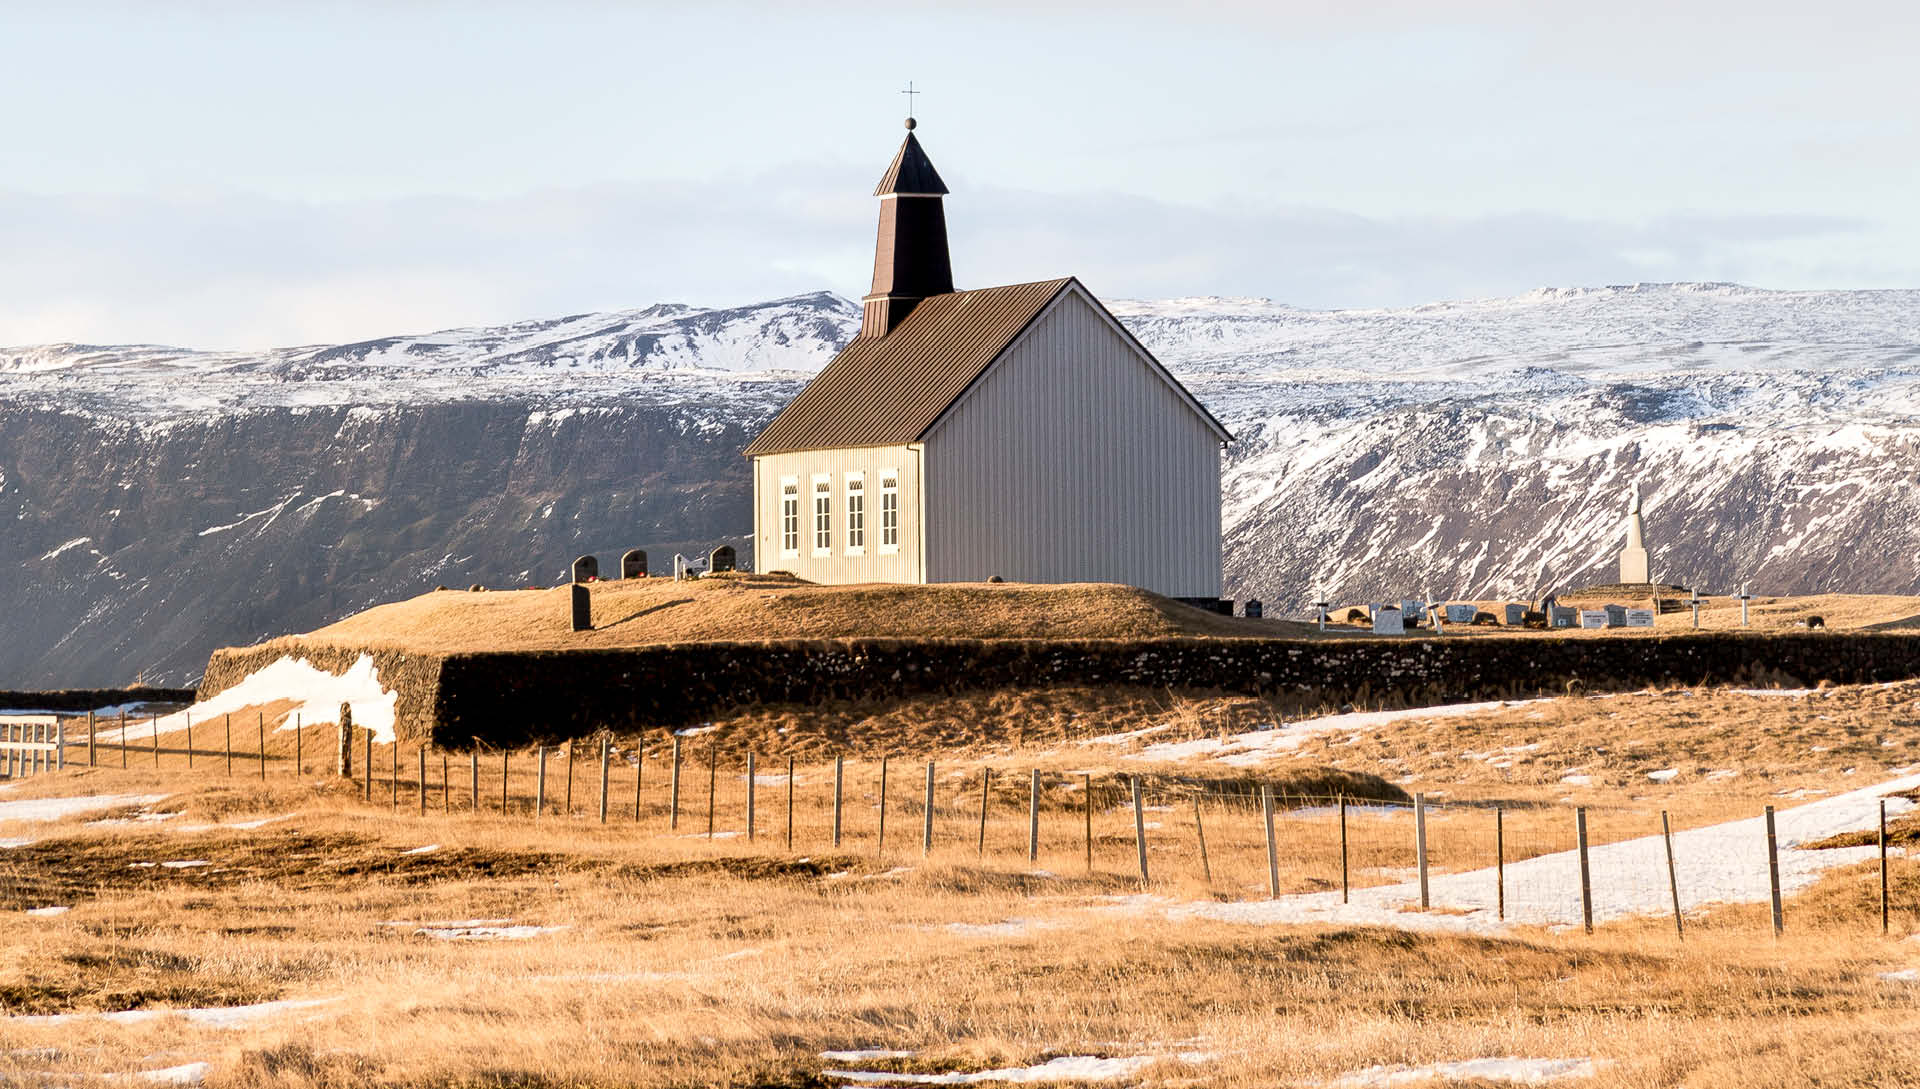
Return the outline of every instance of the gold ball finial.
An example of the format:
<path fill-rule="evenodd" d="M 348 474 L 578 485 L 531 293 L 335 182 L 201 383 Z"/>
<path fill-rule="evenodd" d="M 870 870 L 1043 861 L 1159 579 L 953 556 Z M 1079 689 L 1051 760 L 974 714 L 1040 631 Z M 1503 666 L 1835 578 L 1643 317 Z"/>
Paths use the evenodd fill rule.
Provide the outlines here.
<path fill-rule="evenodd" d="M 917 124 L 916 120 L 910 116 L 905 119 L 905 128 L 910 131 L 914 130 Z"/>

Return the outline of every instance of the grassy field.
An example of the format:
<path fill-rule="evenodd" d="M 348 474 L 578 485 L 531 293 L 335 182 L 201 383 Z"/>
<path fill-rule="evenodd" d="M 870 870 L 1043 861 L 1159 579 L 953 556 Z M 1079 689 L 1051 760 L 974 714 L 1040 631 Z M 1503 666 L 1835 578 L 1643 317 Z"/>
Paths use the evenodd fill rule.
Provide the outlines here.
<path fill-rule="evenodd" d="M 1527 925 L 1469 934 L 1388 926 L 1255 925 L 1217 920 L 1189 908 L 1264 900 L 1268 874 L 1255 779 L 1288 793 L 1276 818 L 1283 894 L 1336 888 L 1339 856 L 1328 811 L 1292 796 L 1334 789 L 1370 798 L 1420 792 L 1436 802 L 1430 836 L 1437 871 L 1488 863 L 1490 804 L 1504 807 L 1509 859 L 1568 847 L 1570 804 L 1589 806 L 1596 843 L 1647 833 L 1663 809 L 1691 828 L 1881 780 L 1915 760 L 1918 685 L 1765 695 L 1685 690 L 1533 702 L 1452 718 L 1395 717 L 1305 732 L 1288 748 L 1248 749 L 1234 738 L 1267 723 L 1252 701 L 1170 700 L 1124 717 L 1064 718 L 1032 737 L 866 735 L 844 747 L 749 715 L 682 739 L 681 815 L 671 828 L 668 736 L 614 737 L 608 825 L 599 824 L 598 747 L 580 748 L 568 813 L 564 755 L 549 756 L 545 812 L 534 819 L 534 757 L 510 754 L 507 812 L 499 812 L 499 753 L 486 754 L 477 814 L 463 754 L 428 760 L 428 812 L 420 815 L 415 751 L 375 748 L 373 790 L 324 775 L 320 739 L 305 737 L 306 775 L 293 771 L 289 735 L 271 737 L 264 780 L 247 729 L 230 776 L 221 746 L 197 735 L 194 769 L 167 735 L 158 770 L 148 750 L 0 788 L 0 806 L 89 793 L 123 798 L 108 809 L 1 825 L 0 908 L 11 915 L 0 961 L 0 1082 L 72 1085 L 74 1074 L 154 1073 L 221 1086 L 621 1086 L 849 1084 L 829 1070 L 933 1074 L 1056 1065 L 1149 1085 L 1365 1085 L 1367 1068 L 1493 1059 L 1586 1060 L 1565 1083 L 1586 1086 L 1876 1086 L 1908 1083 L 1920 1055 L 1919 865 L 1896 856 L 1892 934 L 1880 936 L 1872 865 L 1840 866 L 1788 901 L 1786 934 L 1772 938 L 1764 903 L 1691 911 L 1683 941 L 1663 915 L 1603 924 L 1596 933 Z M 1413 856 L 1403 809 L 1354 817 L 1348 848 L 1355 887 L 1401 879 Z M 1153 880 L 1138 881 L 1127 781 L 1144 781 Z M 745 842 L 745 751 L 759 753 L 755 841 Z M 845 752 L 842 843 L 832 844 L 832 751 Z M 1026 857 L 1032 768 L 1043 771 L 1039 857 Z M 935 761 L 934 851 L 921 854 L 926 759 Z M 886 843 L 879 843 L 879 754 L 890 750 Z M 795 757 L 794 847 L 786 847 L 786 757 Z M 1212 876 L 1202 870 L 1191 813 L 1201 801 Z M 96 1012 L 168 1009 L 225 1011 L 104 1020 Z M 1444 925 L 1455 917 L 1444 902 L 1409 926 Z M 821 1053 L 870 1049 L 911 1054 L 831 1059 Z M 987 847 L 976 840 L 986 768 Z M 710 757 L 715 835 L 706 836 Z"/>

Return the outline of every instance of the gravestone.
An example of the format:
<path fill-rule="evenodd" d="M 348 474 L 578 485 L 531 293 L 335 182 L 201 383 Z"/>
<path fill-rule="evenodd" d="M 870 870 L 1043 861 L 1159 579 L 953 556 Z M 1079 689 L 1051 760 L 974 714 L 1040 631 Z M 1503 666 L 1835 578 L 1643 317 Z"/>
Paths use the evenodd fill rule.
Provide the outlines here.
<path fill-rule="evenodd" d="M 571 608 L 571 631 L 580 632 L 592 630 L 591 609 L 591 594 L 585 585 L 577 581 L 570 586 Z"/>
<path fill-rule="evenodd" d="M 1476 607 L 1472 605 L 1448 604 L 1445 607 L 1445 618 L 1448 623 L 1465 625 L 1470 624 L 1474 621 L 1477 611 Z"/>
<path fill-rule="evenodd" d="M 1401 599 L 1400 608 L 1404 619 L 1416 621 L 1424 620 L 1426 616 L 1426 608 L 1423 602 L 1413 599 Z"/>
<path fill-rule="evenodd" d="M 645 551 L 640 549 L 632 549 L 623 554 L 621 561 L 621 579 L 643 578 L 647 576 L 647 555 Z"/>
<path fill-rule="evenodd" d="M 1579 619 L 1578 610 L 1572 607 L 1566 607 L 1554 605 L 1549 607 L 1549 623 L 1552 628 L 1561 629 L 1573 628 L 1579 625 Z"/>
<path fill-rule="evenodd" d="M 1650 609 L 1635 609 L 1625 609 L 1624 623 L 1626 627 L 1649 628 L 1654 627 L 1654 611 Z"/>
<path fill-rule="evenodd" d="M 1605 609 L 1591 610 L 1581 609 L 1579 613 L 1579 619 L 1580 627 L 1584 629 L 1604 629 L 1609 627 L 1608 615 Z"/>
<path fill-rule="evenodd" d="M 723 545 L 713 549 L 710 553 L 708 570 L 709 574 L 734 571 L 736 564 L 736 551 L 734 547 L 729 545 Z"/>
<path fill-rule="evenodd" d="M 1525 617 L 1527 610 L 1525 605 L 1508 603 L 1504 609 L 1504 623 L 1509 626 L 1523 626 L 1525 622 Z"/>
<path fill-rule="evenodd" d="M 597 558 L 590 555 L 578 557 L 573 563 L 571 570 L 571 581 L 577 583 L 598 579 L 599 573 Z"/>
<path fill-rule="evenodd" d="M 1607 617 L 1607 627 L 1625 627 L 1627 610 L 1624 606 L 1610 604 L 1604 606 L 1603 609 Z"/>
<path fill-rule="evenodd" d="M 1251 619 L 1263 619 L 1263 602 L 1259 599 L 1248 599 L 1244 606 L 1244 617 Z"/>
<path fill-rule="evenodd" d="M 1379 634 L 1401 635 L 1405 634 L 1404 618 L 1400 609 L 1389 605 L 1377 605 L 1373 607 L 1372 620 L 1372 633 Z"/>

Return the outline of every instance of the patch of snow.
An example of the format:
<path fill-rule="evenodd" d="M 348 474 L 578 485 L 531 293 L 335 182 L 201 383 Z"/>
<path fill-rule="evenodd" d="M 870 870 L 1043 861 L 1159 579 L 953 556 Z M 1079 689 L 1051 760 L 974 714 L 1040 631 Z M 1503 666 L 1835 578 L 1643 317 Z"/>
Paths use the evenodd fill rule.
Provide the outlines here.
<path fill-rule="evenodd" d="M 567 930 L 566 926 L 502 925 L 482 925 L 478 926 L 423 927 L 415 929 L 414 934 L 435 940 L 455 941 L 528 940 L 542 935 Z"/>
<path fill-rule="evenodd" d="M 1653 781 L 1663 783 L 1670 782 L 1676 778 L 1679 773 L 1679 769 L 1673 768 L 1654 771 L 1646 774 L 1646 778 Z"/>
<path fill-rule="evenodd" d="M 1344 1075 L 1324 1084 L 1335 1089 L 1374 1089 L 1442 1080 L 1451 1081 L 1499 1081 L 1532 1084 L 1576 1078 L 1590 1078 L 1596 1073 L 1597 1065 L 1591 1058 L 1550 1059 L 1504 1057 L 1438 1063 L 1421 1066 L 1397 1065 L 1378 1065 Z"/>
<path fill-rule="evenodd" d="M 314 1008 L 342 1001 L 341 996 L 313 999 L 280 1000 L 241 1006 L 199 1008 L 143 1009 L 98 1013 L 70 1013 L 20 1016 L 5 1018 L 0 1023 L 18 1025 L 59 1025 L 91 1020 L 123 1025 L 141 1024 L 170 1017 L 179 1017 L 199 1026 L 225 1029 L 242 1027 L 279 1013 Z"/>
<path fill-rule="evenodd" d="M 1591 776 L 1583 774 L 1571 774 L 1562 777 L 1559 782 L 1566 785 L 1583 786 L 1590 786 L 1594 783 Z"/>
<path fill-rule="evenodd" d="M 0 802 L 0 822 L 15 821 L 45 822 L 59 820 L 82 813 L 122 807 L 151 805 L 165 799 L 168 795 L 84 795 L 70 797 L 48 798 Z"/>
<path fill-rule="evenodd" d="M 1062 1056 L 1034 1066 L 938 1074 L 908 1074 L 879 1071 L 825 1070 L 823 1076 L 859 1084 L 882 1085 L 952 1085 L 994 1082 L 1031 1083 L 1074 1081 L 1112 1081 L 1130 1077 L 1164 1057 L 1149 1055 L 1108 1058 L 1089 1056 Z M 1182 1053 L 1172 1057 L 1184 1062 L 1196 1063 L 1209 1061 L 1213 1056 L 1203 1053 Z"/>
<path fill-rule="evenodd" d="M 82 537 L 68 541 L 39 557 L 42 562 L 54 559 L 67 551 L 91 541 L 92 537 Z"/>
<path fill-rule="evenodd" d="M 1035 920 L 1023 918 L 1010 918 L 997 923 L 977 924 L 956 922 L 945 924 L 944 929 L 951 933 L 966 937 L 990 938 L 1017 937 L 1035 930 L 1054 928 L 1061 924 L 1046 920 Z"/>
<path fill-rule="evenodd" d="M 172 1067 L 138 1072 L 132 1076 L 143 1082 L 153 1084 L 183 1086 L 200 1086 L 211 1069 L 211 1064 L 204 1061 L 198 1061 Z"/>
<path fill-rule="evenodd" d="M 916 1052 L 905 1050 L 871 1049 L 826 1051 L 819 1052 L 819 1057 L 830 1061 L 841 1062 L 854 1062 L 883 1059 L 911 1058 Z"/>
<path fill-rule="evenodd" d="M 63 905 L 52 905 L 25 910 L 26 915 L 36 917 L 54 917 L 62 915 L 70 911 L 72 907 Z"/>
<path fill-rule="evenodd" d="M 401 855 L 423 855 L 433 853 L 440 849 L 440 844 L 434 843 L 402 851 Z"/>
<path fill-rule="evenodd" d="M 160 863 L 160 867 L 171 869 L 188 869 L 209 866 L 209 862 L 205 860 L 173 860 Z"/>
<path fill-rule="evenodd" d="M 1311 737 L 1328 733 L 1370 730 L 1401 721 L 1441 719 L 1479 715 L 1546 700 L 1525 700 L 1470 703 L 1385 711 L 1355 712 L 1285 723 L 1276 728 L 1250 731 L 1220 739 L 1208 738 L 1151 745 L 1129 759 L 1176 760 L 1205 757 L 1233 765 L 1258 764 L 1278 753 L 1295 750 Z"/>
<path fill-rule="evenodd" d="M 1343 904 L 1338 890 L 1290 895 L 1271 900 L 1222 903 L 1211 901 L 1163 905 L 1168 915 L 1257 924 L 1380 925 L 1408 929 L 1497 934 L 1510 924 L 1578 925 L 1582 919 L 1578 852 L 1568 850 L 1506 864 L 1506 923 L 1496 919 L 1496 872 L 1491 868 L 1430 876 L 1431 903 L 1461 914 L 1423 913 L 1413 909 L 1420 899 L 1417 881 L 1352 890 L 1349 903 Z M 1801 845 L 1876 827 L 1882 798 L 1890 815 L 1909 812 L 1916 804 L 1897 795 L 1920 787 L 1920 775 L 1908 767 L 1906 776 L 1775 813 L 1782 891 L 1789 896 L 1812 886 L 1827 869 L 1876 858 L 1875 847 L 1805 849 Z M 1758 903 L 1770 897 L 1763 816 L 1755 816 L 1675 833 L 1672 840 L 1683 912 L 1718 903 Z M 1659 914 L 1671 910 L 1663 841 L 1656 835 L 1592 847 L 1589 854 L 1595 920 L 1602 922 L 1636 915 Z"/>
<path fill-rule="evenodd" d="M 699 727 L 691 727 L 674 731 L 675 736 L 684 737 L 698 736 L 715 732 L 720 728 L 715 724 L 707 724 Z"/>
<path fill-rule="evenodd" d="M 0 849 L 12 849 L 27 846 L 38 841 L 37 840 L 28 838 L 6 838 L 0 840 Z"/>
<path fill-rule="evenodd" d="M 1909 968 L 1894 971 L 1879 973 L 1878 978 L 1886 981 L 1897 982 L 1920 982 L 1920 969 Z"/>
<path fill-rule="evenodd" d="M 1731 694 L 1765 697 L 1801 698 L 1816 694 L 1818 690 L 1810 688 L 1775 689 L 1765 688 L 1737 688 L 1726 690 Z"/>
<path fill-rule="evenodd" d="M 372 730 L 376 743 L 393 743 L 397 692 L 382 688 L 372 656 L 363 653 L 343 675 L 329 673 L 296 656 L 282 657 L 249 675 L 240 683 L 186 709 L 143 722 L 130 721 L 125 728 L 101 731 L 100 739 L 113 743 L 144 740 L 154 735 L 184 731 L 190 722 L 199 723 L 249 708 L 286 700 L 297 704 L 278 730 L 293 730 L 296 718 L 307 727 L 338 722 L 340 704 L 350 704 L 355 726 Z"/>

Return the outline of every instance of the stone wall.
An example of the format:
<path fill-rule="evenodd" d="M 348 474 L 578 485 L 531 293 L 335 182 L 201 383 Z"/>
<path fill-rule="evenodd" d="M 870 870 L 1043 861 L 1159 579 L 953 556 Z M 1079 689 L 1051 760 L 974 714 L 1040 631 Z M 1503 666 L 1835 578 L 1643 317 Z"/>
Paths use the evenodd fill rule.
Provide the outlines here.
<path fill-rule="evenodd" d="M 1068 684 L 1234 692 L 1266 696 L 1303 707 L 1352 702 L 1413 705 L 1678 684 L 1877 682 L 1920 676 L 1920 633 L 1708 634 L 1582 638 L 1535 636 L 1316 641 L 1236 640 L 914 642 L 875 640 L 679 645 L 603 651 L 452 655 L 439 664 L 428 715 L 403 689 L 400 731 L 450 747 L 509 744 L 649 726 L 678 725 L 746 704 L 888 699 L 899 695 Z"/>

